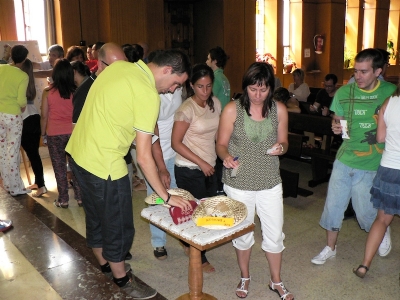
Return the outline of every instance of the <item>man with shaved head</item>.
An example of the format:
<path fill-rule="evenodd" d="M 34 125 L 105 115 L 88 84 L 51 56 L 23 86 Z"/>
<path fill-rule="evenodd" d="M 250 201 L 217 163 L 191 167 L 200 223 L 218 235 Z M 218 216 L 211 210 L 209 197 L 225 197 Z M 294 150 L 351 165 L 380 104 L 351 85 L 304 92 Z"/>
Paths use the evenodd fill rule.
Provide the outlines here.
<path fill-rule="evenodd" d="M 86 215 L 86 229 L 87 243 L 92 249 L 100 265 L 111 269 L 115 283 L 135 299 L 147 299 L 156 295 L 156 291 L 129 278 L 125 268 L 124 259 L 132 244 L 135 230 L 133 223 L 132 200 L 127 168 L 124 158 L 132 142 L 136 139 L 137 161 L 150 184 L 161 198 L 167 203 L 185 210 L 189 208 L 189 203 L 181 197 L 170 195 L 161 183 L 151 150 L 153 133 L 159 112 L 160 100 L 158 93 L 172 92 L 186 81 L 190 73 L 190 63 L 187 55 L 177 50 L 160 51 L 148 65 L 141 61 L 133 63 L 122 60 L 113 61 L 112 65 L 108 58 L 125 56 L 120 46 L 113 44 L 106 44 L 101 49 L 99 55 L 99 65 L 104 69 L 91 87 L 84 105 L 66 149 L 73 159 L 71 163 L 72 169 L 82 187 L 83 195 L 82 199 Z M 103 49 L 106 55 L 100 56 Z"/>
<path fill-rule="evenodd" d="M 123 51 L 122 50 L 122 54 L 119 46 L 115 44 L 110 43 L 105 45 L 98 51 L 97 71 L 92 73 L 90 77 L 82 83 L 80 87 L 75 91 L 73 99 L 73 117 L 72 122 L 74 126 L 78 119 L 81 112 L 90 88 L 97 77 L 106 67 L 116 61 L 121 60 L 127 60 Z"/>

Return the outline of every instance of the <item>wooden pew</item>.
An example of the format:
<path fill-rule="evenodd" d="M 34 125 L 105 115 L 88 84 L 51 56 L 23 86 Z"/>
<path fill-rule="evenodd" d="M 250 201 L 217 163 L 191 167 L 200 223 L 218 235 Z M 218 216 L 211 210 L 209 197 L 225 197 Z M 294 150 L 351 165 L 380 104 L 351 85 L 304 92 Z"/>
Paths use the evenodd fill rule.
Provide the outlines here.
<path fill-rule="evenodd" d="M 336 148 L 332 149 L 331 146 L 331 141 L 334 134 L 331 128 L 331 118 L 312 114 L 303 114 L 289 113 L 289 132 L 293 131 L 297 132 L 302 131 L 312 132 L 319 136 L 325 136 L 327 141 L 325 149 L 311 148 L 301 148 L 301 155 L 311 157 L 312 179 L 308 183 L 308 187 L 314 187 L 319 184 L 329 180 L 329 176 L 328 171 L 336 155 Z M 296 144 L 294 151 L 298 151 L 298 147 Z M 289 149 L 292 147 L 289 143 Z M 289 150 L 288 153 L 291 155 Z"/>
<path fill-rule="evenodd" d="M 298 187 L 299 177 L 299 173 L 290 171 L 280 168 L 280 172 L 282 180 L 283 194 L 284 198 L 288 197 L 292 197 L 297 198 L 297 194 L 298 195 L 306 197 L 313 194 L 313 192 Z M 305 136 L 298 134 L 289 133 L 288 136 L 289 147 L 285 155 L 286 156 L 300 158 L 302 151 L 302 145 L 304 141 Z"/>

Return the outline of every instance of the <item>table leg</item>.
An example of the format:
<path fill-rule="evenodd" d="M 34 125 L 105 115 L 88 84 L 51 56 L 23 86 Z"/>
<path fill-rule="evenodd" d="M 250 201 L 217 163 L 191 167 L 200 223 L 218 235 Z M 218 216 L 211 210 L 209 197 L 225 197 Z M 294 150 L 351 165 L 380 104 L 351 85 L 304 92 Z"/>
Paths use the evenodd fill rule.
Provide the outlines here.
<path fill-rule="evenodd" d="M 203 282 L 203 276 L 201 258 L 201 251 L 194 247 L 190 245 L 189 266 L 189 277 L 188 279 L 190 292 L 179 297 L 177 300 L 216 300 L 218 299 L 208 294 L 202 292 Z"/>

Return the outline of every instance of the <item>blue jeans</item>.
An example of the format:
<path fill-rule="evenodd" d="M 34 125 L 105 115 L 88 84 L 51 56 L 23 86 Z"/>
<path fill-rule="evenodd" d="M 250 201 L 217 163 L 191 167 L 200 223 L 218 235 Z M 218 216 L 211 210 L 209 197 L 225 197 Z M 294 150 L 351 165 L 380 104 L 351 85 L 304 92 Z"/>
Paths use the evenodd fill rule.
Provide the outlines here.
<path fill-rule="evenodd" d="M 166 245 L 166 232 L 150 223 L 151 241 L 152 246 L 153 248 L 158 247 L 162 247 Z M 175 179 L 174 167 L 175 157 L 165 160 L 165 164 L 169 173 L 170 173 L 171 182 L 170 184 L 170 188 L 175 188 L 177 187 Z M 147 196 L 154 192 L 150 185 L 149 184 L 146 179 L 147 192 Z"/>
<path fill-rule="evenodd" d="M 377 210 L 375 209 L 370 201 L 370 190 L 377 171 L 360 170 L 349 167 L 335 159 L 329 183 L 327 196 L 323 213 L 321 217 L 320 224 L 324 229 L 331 231 L 340 231 L 345 211 L 351 197 L 353 207 L 356 213 L 357 220 L 361 228 L 368 233 L 377 215 Z"/>

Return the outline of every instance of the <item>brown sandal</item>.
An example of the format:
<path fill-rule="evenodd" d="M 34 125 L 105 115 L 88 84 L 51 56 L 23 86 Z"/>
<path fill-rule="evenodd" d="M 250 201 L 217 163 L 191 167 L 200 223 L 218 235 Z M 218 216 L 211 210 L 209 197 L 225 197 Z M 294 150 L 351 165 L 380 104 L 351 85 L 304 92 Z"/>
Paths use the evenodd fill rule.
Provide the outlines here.
<path fill-rule="evenodd" d="M 369 268 L 367 266 L 363 265 L 359 265 L 358 267 L 353 269 L 353 273 L 360 278 L 364 278 L 366 274 L 369 270 Z M 363 273 L 358 270 L 361 269 L 365 269 L 365 272 Z"/>

